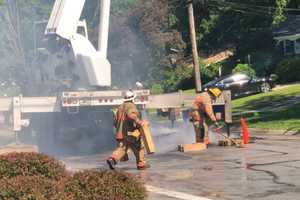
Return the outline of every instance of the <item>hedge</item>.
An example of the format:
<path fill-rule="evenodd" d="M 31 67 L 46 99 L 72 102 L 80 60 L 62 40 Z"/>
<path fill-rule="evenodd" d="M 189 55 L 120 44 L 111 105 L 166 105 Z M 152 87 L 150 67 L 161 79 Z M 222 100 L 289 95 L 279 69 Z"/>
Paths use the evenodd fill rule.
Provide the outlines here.
<path fill-rule="evenodd" d="M 11 178 L 4 178 L 0 179 L 0 199 L 7 200 L 9 199 L 14 200 L 63 200 L 70 199 L 61 191 L 63 191 L 60 187 L 59 182 L 43 177 L 39 176 L 18 176 Z"/>
<path fill-rule="evenodd" d="M 83 200 L 145 200 L 147 196 L 146 190 L 143 184 L 131 175 L 125 172 L 104 170 L 100 171 L 90 170 L 75 173 L 71 176 L 66 170 L 64 165 L 53 158 L 43 154 L 33 153 L 11 153 L 9 154 L 0 156 L 0 199 L 29 200 Z"/>
<path fill-rule="evenodd" d="M 283 83 L 289 82 L 300 81 L 300 58 L 296 58 L 287 58 L 282 61 L 277 65 L 276 72 L 279 78 L 279 81 Z"/>
<path fill-rule="evenodd" d="M 69 196 L 73 196 L 74 199 L 79 200 L 143 200 L 147 198 L 147 194 L 144 185 L 131 175 L 124 172 L 114 171 L 109 171 L 84 171 L 75 173 L 71 179 L 66 183 L 65 188 L 65 193 Z"/>
<path fill-rule="evenodd" d="M 69 176 L 63 164 L 53 158 L 43 154 L 35 153 L 11 153 L 9 154 L 0 156 L 0 178 L 8 177 L 8 178 L 12 177 L 21 176 L 40 176 L 48 178 L 54 180 L 61 180 L 59 179 Z"/>

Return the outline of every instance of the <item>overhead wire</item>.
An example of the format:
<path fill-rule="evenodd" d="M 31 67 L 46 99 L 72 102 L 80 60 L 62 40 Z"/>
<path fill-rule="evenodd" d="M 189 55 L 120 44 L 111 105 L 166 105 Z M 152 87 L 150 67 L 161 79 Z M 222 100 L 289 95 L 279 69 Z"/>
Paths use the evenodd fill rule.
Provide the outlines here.
<path fill-rule="evenodd" d="M 232 7 L 240 9 L 245 9 L 246 11 L 248 10 L 253 11 L 260 12 L 268 14 L 270 13 L 270 10 L 257 9 L 257 8 L 246 6 L 247 7 L 237 4 L 235 4 L 227 2 L 222 2 L 215 0 L 210 0 L 210 2 L 213 2 L 223 6 L 226 7 L 230 6 L 232 9 Z"/>
<path fill-rule="evenodd" d="M 254 5 L 246 3 L 235 2 L 229 1 L 225 1 L 225 3 L 234 4 L 236 4 L 241 6 L 250 7 L 248 6 L 255 8 L 271 9 L 276 10 L 276 7 L 272 6 L 262 6 Z M 283 10 L 288 11 L 300 11 L 300 9 L 296 8 L 283 8 Z"/>
<path fill-rule="evenodd" d="M 233 2 L 228 1 L 224 1 L 208 0 L 208 2 L 213 2 L 220 5 L 232 7 L 230 8 L 233 10 L 235 9 L 240 12 L 244 11 L 244 10 L 248 12 L 248 11 L 256 13 L 260 13 L 268 15 L 273 15 L 276 9 L 276 8 L 272 6 L 259 6 L 250 4 Z M 300 13 L 300 9 L 292 8 L 283 8 L 283 10 L 287 12 L 294 11 L 299 11 Z"/>
<path fill-rule="evenodd" d="M 257 15 L 265 16 L 267 17 L 272 15 L 273 13 L 269 12 L 271 11 L 260 10 L 252 8 L 246 7 L 235 5 L 229 5 L 229 4 L 225 2 L 221 2 L 216 0 L 210 0 L 209 2 L 213 2 L 217 4 L 212 4 L 210 3 L 209 6 L 212 6 L 220 8 L 225 8 L 229 6 L 230 6 L 230 10 L 236 11 L 236 12 L 252 14 Z"/>

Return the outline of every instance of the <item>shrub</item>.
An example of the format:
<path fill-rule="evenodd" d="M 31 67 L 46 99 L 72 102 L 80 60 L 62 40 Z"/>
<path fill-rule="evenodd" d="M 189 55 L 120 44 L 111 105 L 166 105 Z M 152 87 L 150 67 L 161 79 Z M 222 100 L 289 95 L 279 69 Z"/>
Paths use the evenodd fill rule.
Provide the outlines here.
<path fill-rule="evenodd" d="M 219 70 L 220 69 L 218 68 L 222 66 L 220 63 L 213 63 L 208 66 L 204 65 L 206 64 L 200 63 L 200 67 L 201 81 L 204 83 L 206 83 L 212 80 L 216 77 L 218 77 Z"/>
<path fill-rule="evenodd" d="M 103 200 L 144 200 L 147 196 L 144 186 L 137 179 L 126 173 L 115 171 L 88 171 L 78 172 L 70 176 L 66 171 L 64 166 L 53 158 L 42 154 L 32 153 L 12 153 L 4 156 L 0 156 L 0 199 L 14 199 L 51 200 L 88 200 L 92 199 Z"/>
<path fill-rule="evenodd" d="M 133 177 L 128 174 L 123 172 L 113 171 L 84 171 L 75 173 L 73 177 L 68 181 L 66 183 L 65 188 L 65 192 L 68 196 L 72 196 L 74 199 L 81 200 L 88 200 L 92 199 L 103 200 L 143 200 L 147 197 L 145 188 L 144 188 L 143 184 L 138 181 Z"/>
<path fill-rule="evenodd" d="M 255 70 L 249 65 L 247 64 L 239 64 L 233 69 L 233 73 L 242 73 L 246 74 L 251 77 L 255 76 L 256 74 Z"/>
<path fill-rule="evenodd" d="M 151 88 L 151 94 L 160 94 L 164 91 L 163 90 L 160 84 L 153 84 Z"/>
<path fill-rule="evenodd" d="M 46 200 L 59 200 L 70 199 L 61 192 L 62 191 L 56 181 L 51 180 L 47 178 L 39 176 L 19 176 L 11 178 L 4 178 L 0 179 L 0 199 L 15 199 Z"/>
<path fill-rule="evenodd" d="M 59 180 L 64 177 L 68 175 L 64 165 L 59 162 L 53 158 L 43 154 L 33 153 L 11 153 L 9 154 L 0 156 L 0 178 L 8 177 L 8 178 L 12 177 L 21 176 L 42 176 L 54 180 Z"/>
<path fill-rule="evenodd" d="M 277 66 L 276 71 L 277 76 L 278 74 L 278 80 L 281 82 L 288 82 L 299 81 L 300 79 L 300 58 L 287 58 L 279 63 Z"/>

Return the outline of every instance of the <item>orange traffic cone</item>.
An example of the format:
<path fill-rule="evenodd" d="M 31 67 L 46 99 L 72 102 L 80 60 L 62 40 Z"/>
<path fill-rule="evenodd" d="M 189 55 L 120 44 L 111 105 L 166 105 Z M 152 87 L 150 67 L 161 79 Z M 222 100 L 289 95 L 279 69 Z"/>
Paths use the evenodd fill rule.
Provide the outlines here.
<path fill-rule="evenodd" d="M 248 144 L 249 143 L 249 139 L 250 135 L 249 133 L 248 126 L 245 119 L 241 116 L 240 119 L 241 129 L 243 142 L 244 144 Z"/>

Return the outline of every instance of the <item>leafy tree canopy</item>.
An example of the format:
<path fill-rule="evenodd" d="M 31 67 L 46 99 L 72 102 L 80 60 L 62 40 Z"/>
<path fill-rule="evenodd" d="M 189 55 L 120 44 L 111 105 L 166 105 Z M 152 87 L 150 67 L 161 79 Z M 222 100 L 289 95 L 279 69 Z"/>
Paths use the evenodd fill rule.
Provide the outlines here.
<path fill-rule="evenodd" d="M 193 87 L 193 75 L 190 67 L 191 61 L 191 49 L 186 2 L 181 0 L 121 0 L 111 0 L 111 17 L 108 56 L 112 64 L 112 76 L 114 84 L 128 87 L 137 81 L 142 81 L 148 85 L 145 86 L 157 88 L 157 84 L 166 91 L 178 90 L 182 87 Z M 198 47 L 201 59 L 225 49 L 232 49 L 236 53 L 225 63 L 221 63 L 225 72 L 229 72 L 240 63 L 251 63 L 251 67 L 259 74 L 265 74 L 270 65 L 276 66 L 273 59 L 274 43 L 272 33 L 272 27 L 276 26 L 286 19 L 288 15 L 299 14 L 300 0 L 227 0 L 223 1 L 215 0 L 193 1 Z M 1 73 L 0 81 L 16 81 L 18 85 L 24 85 L 31 80 L 32 72 L 36 71 L 32 64 L 34 60 L 34 50 L 33 46 L 34 22 L 48 18 L 54 2 L 53 0 L 0 0 L 0 24 L 2 28 L 0 32 L 0 70 L 6 73 Z M 99 15 L 99 1 L 87 0 L 82 18 L 87 19 L 90 39 L 97 46 Z M 217 76 L 218 65 L 201 68 L 203 83 Z"/>
<path fill-rule="evenodd" d="M 254 77 L 256 75 L 255 71 L 250 65 L 246 64 L 239 64 L 233 69 L 233 73 L 242 73 L 246 74 L 251 77 Z"/>

